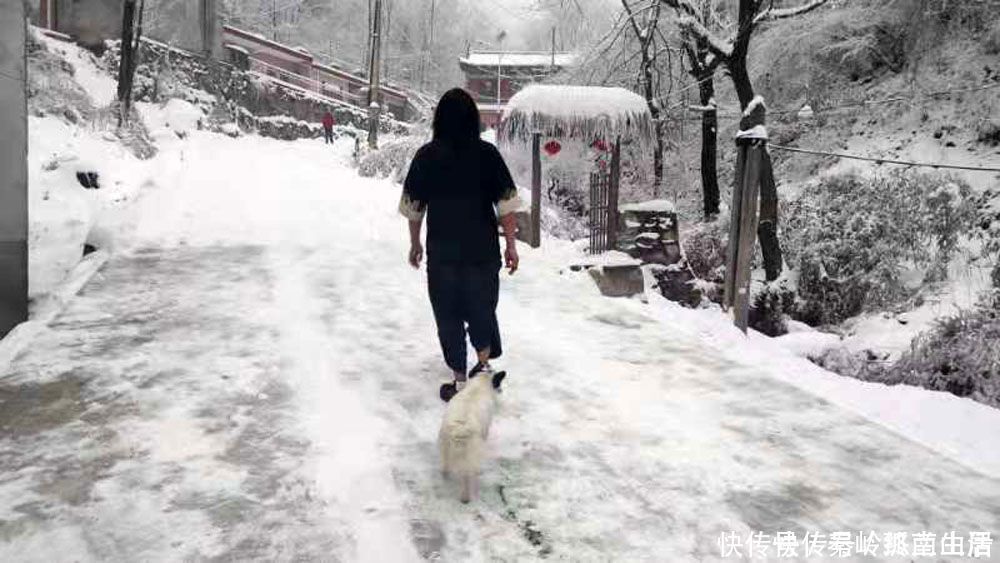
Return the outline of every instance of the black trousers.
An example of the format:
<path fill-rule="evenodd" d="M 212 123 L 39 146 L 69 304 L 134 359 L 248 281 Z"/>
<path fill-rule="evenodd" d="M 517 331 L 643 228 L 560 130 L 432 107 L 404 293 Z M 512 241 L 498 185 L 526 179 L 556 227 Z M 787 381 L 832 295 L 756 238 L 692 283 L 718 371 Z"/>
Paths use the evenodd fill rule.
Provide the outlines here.
<path fill-rule="evenodd" d="M 439 339 L 446 364 L 455 372 L 466 373 L 466 325 L 470 342 L 475 350 L 480 351 L 488 347 L 491 359 L 499 357 L 502 351 L 496 311 L 499 291 L 499 266 L 494 264 L 428 264 L 428 291 L 437 326 Z"/>
<path fill-rule="evenodd" d="M 328 128 L 324 127 L 324 131 L 325 143 L 328 144 L 333 143 L 333 139 L 332 128 Z"/>

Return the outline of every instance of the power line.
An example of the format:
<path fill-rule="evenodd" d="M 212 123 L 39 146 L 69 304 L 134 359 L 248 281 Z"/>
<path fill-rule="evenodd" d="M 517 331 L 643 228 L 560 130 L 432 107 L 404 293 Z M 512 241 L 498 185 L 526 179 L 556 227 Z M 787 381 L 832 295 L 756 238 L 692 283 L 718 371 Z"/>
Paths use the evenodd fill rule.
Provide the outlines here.
<path fill-rule="evenodd" d="M 769 144 L 768 147 L 778 150 L 801 153 L 857 160 L 874 162 L 878 164 L 893 164 L 914 167 L 928 167 L 938 169 L 951 169 L 973 171 L 995 172 L 1000 174 L 1000 168 L 971 166 L 956 165 L 937 163 L 929 163 L 860 156 L 846 153 L 840 153 L 797 148 L 778 145 Z"/>

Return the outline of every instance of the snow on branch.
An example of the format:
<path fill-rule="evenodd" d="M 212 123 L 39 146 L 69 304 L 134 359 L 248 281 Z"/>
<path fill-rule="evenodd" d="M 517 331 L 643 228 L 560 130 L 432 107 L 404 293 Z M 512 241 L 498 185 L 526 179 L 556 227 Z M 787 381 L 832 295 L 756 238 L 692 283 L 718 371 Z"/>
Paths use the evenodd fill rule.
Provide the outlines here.
<path fill-rule="evenodd" d="M 662 2 L 675 9 L 680 15 L 690 17 L 695 17 L 698 15 L 698 11 L 694 5 L 688 0 L 662 0 Z"/>
<path fill-rule="evenodd" d="M 742 113 L 743 117 L 747 117 L 759 106 L 763 106 L 766 108 L 763 97 L 760 95 L 756 95 L 749 103 Z"/>
<path fill-rule="evenodd" d="M 733 54 L 733 46 L 732 42 L 722 40 L 712 33 L 699 21 L 695 17 L 683 15 L 678 17 L 677 23 L 681 28 L 695 36 L 705 41 L 711 51 L 720 58 L 727 59 Z"/>
<path fill-rule="evenodd" d="M 810 1 L 798 6 L 777 9 L 769 8 L 758 15 L 753 19 L 755 24 L 765 21 L 770 21 L 789 18 L 804 14 L 821 6 L 827 2 L 827 0 L 810 0 Z"/>

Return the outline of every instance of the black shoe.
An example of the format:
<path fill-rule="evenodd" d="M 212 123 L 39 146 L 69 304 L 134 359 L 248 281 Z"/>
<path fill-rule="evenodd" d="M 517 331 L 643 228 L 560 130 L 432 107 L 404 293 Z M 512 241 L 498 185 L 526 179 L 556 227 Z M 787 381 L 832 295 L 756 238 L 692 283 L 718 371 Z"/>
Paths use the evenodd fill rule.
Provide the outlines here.
<path fill-rule="evenodd" d="M 439 393 L 440 397 L 443 401 L 448 402 L 466 386 L 466 381 L 452 381 L 454 382 L 442 384 Z"/>
<path fill-rule="evenodd" d="M 451 383 L 445 383 L 440 386 L 439 395 L 442 401 L 448 402 L 458 393 L 456 384 L 453 382 Z"/>

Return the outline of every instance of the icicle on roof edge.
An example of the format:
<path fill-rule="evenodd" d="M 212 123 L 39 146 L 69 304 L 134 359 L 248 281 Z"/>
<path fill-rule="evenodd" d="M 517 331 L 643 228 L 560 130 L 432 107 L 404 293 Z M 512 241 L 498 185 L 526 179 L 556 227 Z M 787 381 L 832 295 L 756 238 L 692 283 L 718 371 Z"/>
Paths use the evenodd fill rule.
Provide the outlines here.
<path fill-rule="evenodd" d="M 589 142 L 595 139 L 633 141 L 645 146 L 652 146 L 655 138 L 655 130 L 652 118 L 645 100 L 637 94 L 623 88 L 555 85 L 530 85 L 513 96 L 506 105 L 500 124 L 499 137 L 505 143 L 530 143 L 533 133 L 538 132 L 547 137 L 574 138 Z"/>

